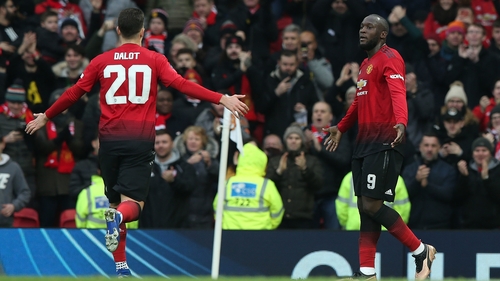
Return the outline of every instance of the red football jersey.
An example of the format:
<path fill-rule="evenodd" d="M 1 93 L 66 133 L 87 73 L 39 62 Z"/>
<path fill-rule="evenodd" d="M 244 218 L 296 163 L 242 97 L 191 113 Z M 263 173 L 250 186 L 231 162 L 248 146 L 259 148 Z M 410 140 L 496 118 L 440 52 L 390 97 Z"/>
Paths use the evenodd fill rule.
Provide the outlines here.
<path fill-rule="evenodd" d="M 100 97 L 101 115 L 99 125 L 99 136 L 101 141 L 128 140 L 137 140 L 154 141 L 155 137 L 156 104 L 158 81 L 167 87 L 172 87 L 195 98 L 209 101 L 218 104 L 222 95 L 208 90 L 183 78 L 173 69 L 165 56 L 135 44 L 123 44 L 123 45 L 102 54 L 93 59 L 84 71 L 77 83 L 64 94 L 46 113 L 47 117 L 51 118 L 63 110 L 78 97 L 91 90 L 96 82 L 100 82 Z"/>
<path fill-rule="evenodd" d="M 400 122 L 407 127 L 408 113 L 406 98 L 405 75 L 405 67 L 403 59 L 397 51 L 385 45 L 370 58 L 365 59 L 361 64 L 357 84 L 356 96 L 345 117 L 338 123 L 338 129 L 344 133 L 358 120 L 358 133 L 356 141 L 356 147 L 354 151 L 354 157 L 362 157 L 380 151 L 391 149 L 390 145 L 396 137 L 397 133 L 393 127 Z"/>

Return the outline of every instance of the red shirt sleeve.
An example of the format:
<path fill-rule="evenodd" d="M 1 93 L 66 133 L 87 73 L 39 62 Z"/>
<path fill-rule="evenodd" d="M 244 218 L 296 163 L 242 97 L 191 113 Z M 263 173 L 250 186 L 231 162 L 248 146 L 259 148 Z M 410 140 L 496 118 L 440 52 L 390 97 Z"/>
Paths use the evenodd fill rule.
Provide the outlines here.
<path fill-rule="evenodd" d="M 342 119 L 337 125 L 338 129 L 341 133 L 344 133 L 354 125 L 358 118 L 358 98 L 356 97 L 351 105 L 348 110 L 346 114 Z"/>
<path fill-rule="evenodd" d="M 84 90 L 86 92 L 90 92 L 95 84 L 98 80 L 99 75 L 98 77 L 99 72 L 96 67 L 97 63 L 97 59 L 93 59 L 89 64 L 84 70 L 76 84 L 79 88 Z"/>
<path fill-rule="evenodd" d="M 404 62 L 401 58 L 393 58 L 388 60 L 385 66 L 383 74 L 388 86 L 392 101 L 393 113 L 395 117 L 396 123 L 395 125 L 400 123 L 407 127 L 408 117 L 408 110 L 406 98 L 405 71 L 405 67 Z"/>
<path fill-rule="evenodd" d="M 169 87 L 170 86 L 176 89 L 182 93 L 190 96 L 197 99 L 208 101 L 212 103 L 219 104 L 222 94 L 209 90 L 197 84 L 192 82 L 185 79 L 176 72 L 172 67 L 165 56 L 161 55 L 157 55 L 157 72 L 159 75 L 159 79 L 165 87 Z"/>
<path fill-rule="evenodd" d="M 64 92 L 59 99 L 57 99 L 55 103 L 45 112 L 47 118 L 51 119 L 62 112 L 68 108 L 81 98 L 87 91 L 84 90 L 77 85 L 79 84 L 75 84 Z"/>

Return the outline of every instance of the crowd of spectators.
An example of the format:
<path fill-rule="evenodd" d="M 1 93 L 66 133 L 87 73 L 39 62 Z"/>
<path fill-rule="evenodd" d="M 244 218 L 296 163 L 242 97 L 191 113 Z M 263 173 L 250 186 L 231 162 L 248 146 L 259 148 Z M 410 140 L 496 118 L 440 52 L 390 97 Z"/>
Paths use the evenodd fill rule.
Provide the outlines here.
<path fill-rule="evenodd" d="M 98 182 L 98 154 L 99 90 L 98 86 L 32 136 L 24 134 L 24 129 L 35 113 L 44 111 L 77 81 L 83 70 L 94 57 L 119 45 L 115 19 L 122 8 L 139 7 L 146 13 L 144 47 L 165 55 L 176 70 L 186 79 L 226 94 L 242 93 L 250 110 L 241 120 L 245 139 L 256 144 L 268 157 L 267 168 L 262 172 L 262 159 L 257 163 L 244 159 L 256 172 L 255 177 L 270 180 L 282 197 L 282 220 L 264 228 L 304 228 L 354 229 L 358 223 L 346 220 L 347 209 L 341 211 L 336 204 L 353 205 L 349 195 L 350 159 L 357 128 L 349 130 L 336 152 L 327 152 L 322 144 L 326 134 L 321 129 L 338 123 L 355 98 L 360 64 L 366 56 L 358 47 L 358 29 L 363 18 L 372 12 L 385 17 L 391 25 L 386 44 L 398 51 L 407 63 L 405 77 L 409 118 L 405 144 L 405 160 L 400 181 L 408 191 L 396 197 L 407 215 L 411 203 L 407 222 L 412 229 L 500 229 L 500 0 L 430 0 L 416 1 L 394 0 L 147 0 L 0 0 L 0 147 L 4 147 L 0 159 L 0 225 L 8 226 L 15 211 L 28 207 L 38 210 L 41 227 L 57 227 L 60 212 L 75 208 L 81 191 Z M 198 100 L 161 85 L 158 91 L 156 157 L 150 183 L 150 193 L 139 226 L 149 228 L 213 228 L 213 209 L 219 173 L 220 139 L 223 107 Z M 229 153 L 227 179 L 237 173 L 239 153 L 232 142 Z M 343 181 L 343 197 L 337 197 Z"/>

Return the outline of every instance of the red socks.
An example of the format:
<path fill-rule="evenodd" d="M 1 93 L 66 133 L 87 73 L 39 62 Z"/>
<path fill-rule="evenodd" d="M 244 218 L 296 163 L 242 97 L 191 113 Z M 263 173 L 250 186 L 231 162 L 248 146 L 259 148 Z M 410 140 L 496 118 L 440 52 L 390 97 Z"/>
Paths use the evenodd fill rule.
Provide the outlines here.
<path fill-rule="evenodd" d="M 412 252 L 416 250 L 419 246 L 421 242 L 408 227 L 401 218 L 400 216 L 397 221 L 391 226 L 390 227 L 386 227 L 391 234 L 396 238 Z"/>
<path fill-rule="evenodd" d="M 122 217 L 122 223 L 132 222 L 133 221 L 138 220 L 141 212 L 141 208 L 139 204 L 139 203 L 132 201 L 123 201 L 118 205 L 117 210 L 121 213 Z"/>

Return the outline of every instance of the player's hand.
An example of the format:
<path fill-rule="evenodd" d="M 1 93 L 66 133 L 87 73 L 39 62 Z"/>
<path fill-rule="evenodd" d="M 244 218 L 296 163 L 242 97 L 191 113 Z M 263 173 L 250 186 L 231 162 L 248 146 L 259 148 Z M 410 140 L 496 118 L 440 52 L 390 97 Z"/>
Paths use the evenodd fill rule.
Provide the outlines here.
<path fill-rule="evenodd" d="M 458 169 L 460 173 L 464 176 L 468 176 L 469 174 L 467 167 L 467 162 L 464 160 L 460 160 L 457 164 Z"/>
<path fill-rule="evenodd" d="M 45 126 L 46 124 L 49 120 L 46 116 L 45 113 L 37 113 L 35 114 L 34 115 L 35 119 L 31 121 L 26 125 L 26 130 L 25 128 L 26 133 L 31 135 L 39 129 Z"/>
<path fill-rule="evenodd" d="M 392 127 L 396 130 L 397 134 L 397 135 L 394 141 L 391 143 L 391 147 L 393 148 L 401 143 L 403 139 L 403 137 L 405 133 L 405 127 L 403 124 L 399 123 Z"/>
<path fill-rule="evenodd" d="M 230 111 L 239 119 L 239 115 L 244 116 L 249 110 L 248 106 L 239 99 L 241 99 L 245 97 L 245 95 L 237 95 L 229 96 L 223 95 L 219 102 L 219 103 L 223 105 Z"/>
<path fill-rule="evenodd" d="M 328 132 L 329 134 L 328 138 L 325 139 L 324 144 L 325 146 L 326 144 L 326 150 L 329 151 L 335 151 L 337 148 L 342 136 L 342 133 L 338 130 L 337 126 L 333 126 L 331 127 L 321 129 L 325 132 Z"/>
<path fill-rule="evenodd" d="M 14 212 L 15 208 L 13 204 L 9 203 L 10 204 L 3 204 L 0 213 L 5 217 L 10 217 Z"/>

